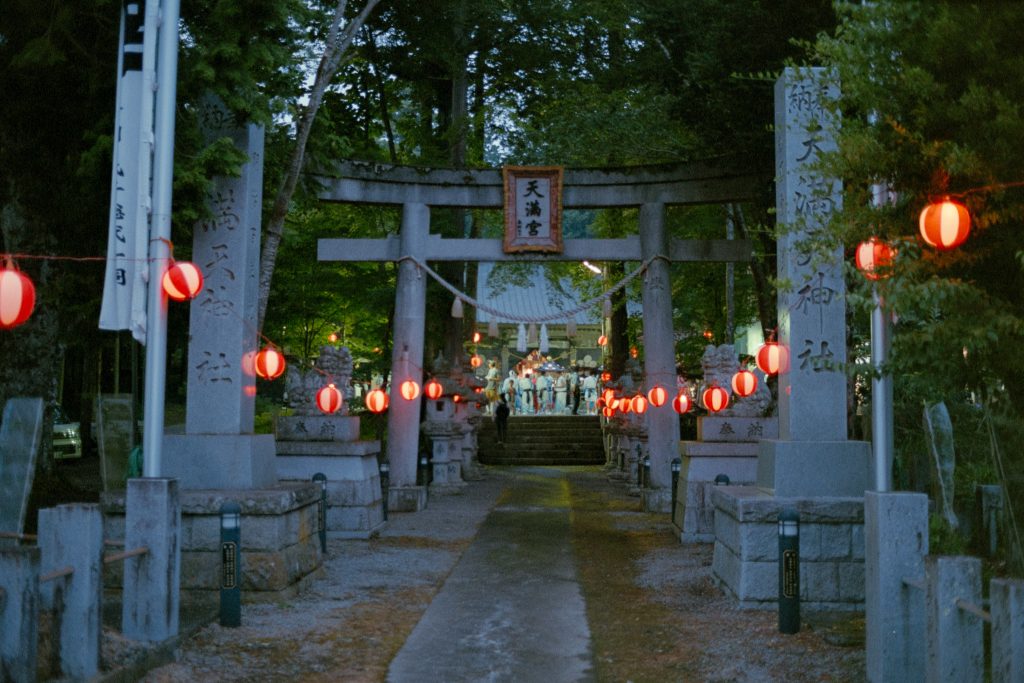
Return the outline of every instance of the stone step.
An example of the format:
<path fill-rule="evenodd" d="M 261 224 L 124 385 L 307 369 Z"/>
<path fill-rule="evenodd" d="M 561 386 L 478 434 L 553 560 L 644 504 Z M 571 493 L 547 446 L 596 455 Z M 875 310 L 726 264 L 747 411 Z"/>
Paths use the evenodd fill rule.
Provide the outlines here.
<path fill-rule="evenodd" d="M 479 456 L 482 463 L 494 465 L 581 465 L 604 464 L 603 437 L 599 420 L 593 416 L 543 416 L 514 416 L 510 418 L 508 429 L 509 441 L 498 445 L 496 427 L 492 419 L 485 419 L 478 434 Z"/>

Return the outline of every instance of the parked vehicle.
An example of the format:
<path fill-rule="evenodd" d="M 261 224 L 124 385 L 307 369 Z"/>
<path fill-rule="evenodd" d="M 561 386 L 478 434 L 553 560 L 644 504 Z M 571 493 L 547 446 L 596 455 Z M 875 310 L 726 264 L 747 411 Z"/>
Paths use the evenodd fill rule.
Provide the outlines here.
<path fill-rule="evenodd" d="M 80 423 L 69 419 L 61 406 L 55 405 L 53 409 L 53 423 L 52 430 L 54 459 L 63 459 L 81 458 L 83 454 L 82 442 L 80 434 Z"/>

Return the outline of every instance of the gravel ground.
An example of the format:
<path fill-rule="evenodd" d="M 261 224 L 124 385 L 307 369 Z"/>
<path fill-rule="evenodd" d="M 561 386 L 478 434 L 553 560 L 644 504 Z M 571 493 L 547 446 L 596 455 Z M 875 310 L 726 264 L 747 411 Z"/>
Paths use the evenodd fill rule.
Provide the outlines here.
<path fill-rule="evenodd" d="M 778 635 L 774 612 L 740 610 L 714 586 L 710 573 L 711 545 L 679 545 L 665 516 L 638 512 L 638 499 L 628 497 L 621 484 L 609 482 L 597 468 L 564 468 L 572 509 L 573 542 L 581 588 L 587 603 L 596 678 L 601 681 L 850 681 L 864 679 L 863 620 L 855 616 L 813 617 L 799 635 Z M 243 626 L 231 629 L 209 624 L 181 644 L 174 662 L 152 670 L 142 680 L 153 683 L 195 681 L 383 681 L 387 667 L 458 560 L 491 508 L 514 492 L 518 479 L 530 476 L 529 469 L 492 469 L 482 481 L 472 482 L 458 495 L 432 497 L 428 510 L 413 514 L 393 514 L 381 536 L 368 541 L 330 540 L 325 568 L 302 596 L 282 602 L 243 606 Z"/>

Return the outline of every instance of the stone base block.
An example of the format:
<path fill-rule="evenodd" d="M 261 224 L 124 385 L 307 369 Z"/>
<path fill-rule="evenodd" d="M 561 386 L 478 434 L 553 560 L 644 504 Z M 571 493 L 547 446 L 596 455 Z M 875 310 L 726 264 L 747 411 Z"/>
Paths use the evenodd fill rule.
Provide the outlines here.
<path fill-rule="evenodd" d="M 462 466 L 461 462 L 457 461 L 438 462 L 436 460 L 432 462 L 432 468 L 433 478 L 430 485 L 431 492 L 441 492 L 446 490 L 461 489 L 465 484 L 461 476 Z"/>
<path fill-rule="evenodd" d="M 394 512 L 417 512 L 427 508 L 427 487 L 423 486 L 402 486 L 389 488 L 388 505 L 389 511 Z"/>
<path fill-rule="evenodd" d="M 235 489 L 271 489 L 278 483 L 274 465 L 275 441 L 273 435 L 166 434 L 163 442 L 162 476 L 178 479 L 181 490 Z"/>
<path fill-rule="evenodd" d="M 298 442 L 278 441 L 277 474 L 283 480 L 310 481 L 314 473 L 324 473 L 327 478 L 327 504 L 326 519 L 328 535 L 347 538 L 368 538 L 383 524 L 383 502 L 377 457 L 379 452 L 379 441 L 341 442 Z M 303 454 L 313 451 L 321 453 L 317 455 Z"/>
<path fill-rule="evenodd" d="M 228 489 L 181 491 L 180 499 L 182 513 L 181 538 L 181 590 L 219 591 L 221 574 L 220 509 L 223 502 L 232 501 L 241 505 L 241 562 L 243 595 L 248 601 L 276 599 L 291 592 L 323 564 L 317 531 L 317 506 L 321 488 L 310 483 L 284 483 L 269 489 L 232 490 Z M 123 491 L 103 493 L 104 538 L 124 539 L 125 495 Z M 108 589 L 122 586 L 122 563 L 115 563 L 104 568 L 104 584 Z"/>
<path fill-rule="evenodd" d="M 715 509 L 714 518 L 715 539 L 713 573 L 715 581 L 744 607 L 769 609 L 777 606 L 778 590 L 778 512 L 784 508 L 793 508 L 800 514 L 800 586 L 801 606 L 811 610 L 863 610 L 865 597 L 864 556 L 863 498 L 781 498 L 772 496 L 755 487 L 720 486 L 712 488 L 711 501 Z"/>
<path fill-rule="evenodd" d="M 717 476 L 723 474 L 729 477 L 730 483 L 734 485 L 752 484 L 756 480 L 757 460 L 754 455 L 735 456 L 727 455 L 695 455 L 683 457 L 676 500 L 674 522 L 683 543 L 714 542 L 714 507 L 711 501 L 711 491 L 715 486 L 714 481 Z M 741 445 L 756 447 L 756 444 L 712 443 L 702 445 L 710 448 L 692 449 L 700 453 L 720 451 L 732 452 L 733 447 Z M 694 444 L 697 442 L 683 442 L 687 444 Z"/>
<path fill-rule="evenodd" d="M 863 498 L 864 492 L 874 488 L 873 472 L 870 443 L 857 441 L 819 441 L 811 442 L 764 440 L 759 443 L 757 482 L 758 486 L 781 497 L 852 497 Z"/>

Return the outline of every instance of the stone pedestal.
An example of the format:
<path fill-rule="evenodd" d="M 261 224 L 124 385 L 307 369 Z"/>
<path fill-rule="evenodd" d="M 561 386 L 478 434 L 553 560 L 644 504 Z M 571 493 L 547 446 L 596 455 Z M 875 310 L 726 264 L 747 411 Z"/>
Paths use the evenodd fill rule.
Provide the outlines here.
<path fill-rule="evenodd" d="M 162 469 L 165 477 L 178 479 L 182 490 L 222 488 L 227 489 L 272 489 L 277 483 L 274 461 L 276 447 L 274 436 L 265 434 L 166 434 L 164 439 Z"/>
<path fill-rule="evenodd" d="M 384 525 L 382 495 L 378 461 L 380 446 L 378 441 L 359 441 L 348 443 L 326 442 L 279 442 L 276 463 L 280 480 L 309 482 L 313 474 L 322 473 L 327 477 L 327 496 L 326 525 L 328 536 L 344 538 L 370 538 Z"/>
<path fill-rule="evenodd" d="M 873 488 L 874 469 L 869 443 L 856 441 L 822 441 L 806 442 L 767 440 L 761 442 L 758 450 L 757 486 L 779 497 L 810 497 L 814 496 L 837 497 L 863 497 L 865 491 Z"/>
<path fill-rule="evenodd" d="M 394 486 L 389 489 L 388 496 L 388 508 L 390 512 L 417 512 L 427 508 L 428 496 L 427 486 Z"/>
<path fill-rule="evenodd" d="M 241 565 L 243 598 L 251 601 L 274 600 L 294 593 L 321 564 L 322 559 L 317 530 L 317 505 L 320 495 L 320 487 L 311 483 L 292 483 L 261 490 L 244 489 L 182 490 L 179 496 L 181 512 L 181 589 L 189 591 L 218 591 L 221 572 L 220 509 L 223 502 L 232 501 L 241 505 Z M 125 491 L 104 493 L 101 500 L 104 514 L 104 538 L 120 539 L 125 537 Z M 122 586 L 122 563 L 113 563 L 104 569 L 104 584 L 108 589 Z"/>
<path fill-rule="evenodd" d="M 713 576 L 716 583 L 739 601 L 741 607 L 771 609 L 777 605 L 779 580 L 778 569 L 778 514 L 782 508 L 794 508 L 800 516 L 800 591 L 801 607 L 810 610 L 863 610 L 865 593 L 864 536 L 864 497 L 818 497 L 812 498 L 774 497 L 754 487 L 720 486 L 711 490 L 711 501 L 715 509 L 714 521 L 715 537 Z"/>
<path fill-rule="evenodd" d="M 682 463 L 676 500 L 675 523 L 683 543 L 714 541 L 714 508 L 711 502 L 711 490 L 718 475 L 725 474 L 733 485 L 753 484 L 756 480 L 758 448 L 757 438 L 776 438 L 778 431 L 778 419 L 773 417 L 705 416 L 697 419 L 697 441 L 680 441 L 679 451 Z"/>

